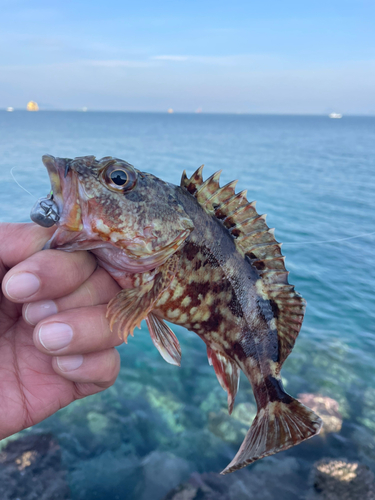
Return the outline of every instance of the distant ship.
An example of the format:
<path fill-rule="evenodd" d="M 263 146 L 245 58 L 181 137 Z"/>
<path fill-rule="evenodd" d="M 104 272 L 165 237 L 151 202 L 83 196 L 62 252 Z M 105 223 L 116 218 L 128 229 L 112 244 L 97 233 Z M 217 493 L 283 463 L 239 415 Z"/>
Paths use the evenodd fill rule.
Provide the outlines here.
<path fill-rule="evenodd" d="M 342 118 L 342 114 L 333 112 L 328 115 L 330 117 L 328 118 L 336 119 L 340 119 Z"/>
<path fill-rule="evenodd" d="M 170 114 L 173 114 L 174 110 L 171 108 L 169 108 L 167 112 Z"/>
<path fill-rule="evenodd" d="M 7 107 L 6 111 L 9 112 L 13 112 L 14 110 L 14 108 L 12 107 Z"/>
<path fill-rule="evenodd" d="M 27 111 L 39 111 L 39 107 L 37 103 L 34 101 L 30 101 L 29 103 L 28 101 L 27 107 Z"/>

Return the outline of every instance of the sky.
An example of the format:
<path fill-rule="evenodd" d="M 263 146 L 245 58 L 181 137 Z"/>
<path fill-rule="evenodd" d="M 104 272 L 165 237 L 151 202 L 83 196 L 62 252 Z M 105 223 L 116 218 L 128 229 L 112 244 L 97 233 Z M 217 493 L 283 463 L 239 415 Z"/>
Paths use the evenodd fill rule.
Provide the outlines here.
<path fill-rule="evenodd" d="M 24 109 L 29 100 L 36 100 L 41 108 L 71 110 L 86 107 L 90 110 L 165 111 L 171 107 L 177 112 L 193 112 L 200 108 L 203 112 L 321 114 L 334 113 L 375 115 L 375 0 L 265 0 L 227 1 L 105 0 L 0 0 L 0 109 L 10 106 Z"/>

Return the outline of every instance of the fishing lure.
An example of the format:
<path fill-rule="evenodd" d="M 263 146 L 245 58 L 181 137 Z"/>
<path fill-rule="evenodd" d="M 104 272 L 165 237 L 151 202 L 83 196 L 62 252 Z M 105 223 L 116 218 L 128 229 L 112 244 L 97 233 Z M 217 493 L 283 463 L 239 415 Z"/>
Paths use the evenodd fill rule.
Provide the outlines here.
<path fill-rule="evenodd" d="M 56 204 L 53 200 L 53 194 L 52 191 L 49 197 L 45 197 L 38 199 L 32 208 L 30 215 L 31 220 L 41 226 L 47 228 L 51 227 L 57 223 L 60 218 L 58 212 L 58 208 Z"/>

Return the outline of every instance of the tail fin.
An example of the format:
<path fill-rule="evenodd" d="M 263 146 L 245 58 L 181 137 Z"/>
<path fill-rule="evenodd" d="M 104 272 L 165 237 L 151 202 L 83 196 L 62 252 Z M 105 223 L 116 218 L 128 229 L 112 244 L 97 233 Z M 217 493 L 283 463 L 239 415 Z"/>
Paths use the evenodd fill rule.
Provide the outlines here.
<path fill-rule="evenodd" d="M 266 407 L 259 410 L 238 452 L 232 461 L 220 474 L 226 474 L 242 468 L 251 463 L 266 456 L 285 450 L 319 433 L 322 425 L 321 419 L 311 410 L 293 398 L 289 398 L 292 400 L 288 403 L 279 401 L 271 402 Z"/>

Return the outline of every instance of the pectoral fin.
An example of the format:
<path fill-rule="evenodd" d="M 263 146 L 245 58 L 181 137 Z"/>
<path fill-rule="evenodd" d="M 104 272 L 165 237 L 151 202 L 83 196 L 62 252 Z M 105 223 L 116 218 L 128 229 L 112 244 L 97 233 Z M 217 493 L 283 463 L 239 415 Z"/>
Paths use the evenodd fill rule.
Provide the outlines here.
<path fill-rule="evenodd" d="M 228 411 L 230 415 L 232 412 L 235 398 L 239 385 L 240 369 L 235 362 L 223 354 L 208 347 L 207 348 L 207 352 L 209 364 L 213 366 L 220 385 L 228 394 Z"/>
<path fill-rule="evenodd" d="M 152 313 L 151 313 L 146 317 L 146 321 L 150 334 L 151 338 L 156 348 L 157 348 L 164 360 L 171 364 L 180 366 L 181 362 L 181 350 L 180 345 L 174 333 L 164 321 Z"/>
<path fill-rule="evenodd" d="M 140 273 L 139 278 L 144 280 L 143 284 L 133 289 L 125 289 L 118 293 L 108 304 L 107 315 L 111 330 L 117 324 L 120 337 L 127 343 L 127 339 L 130 333 L 133 337 L 134 328 L 137 326 L 140 328 L 141 321 L 147 318 L 159 296 L 168 288 L 177 270 L 179 259 L 175 254 L 169 259 L 155 272 L 142 275 Z"/>
<path fill-rule="evenodd" d="M 111 330 L 112 330 L 115 324 L 118 324 L 118 331 L 120 336 L 127 343 L 128 334 L 134 335 L 133 331 L 136 326 L 140 327 L 141 321 L 146 318 L 154 301 L 152 283 L 136 288 L 127 290 L 123 290 L 113 299 L 112 299 L 108 305 L 107 314 Z"/>

